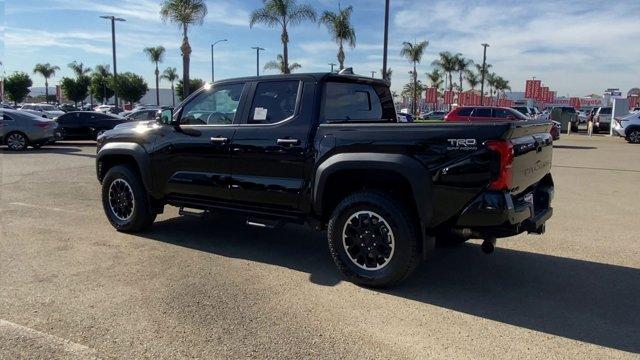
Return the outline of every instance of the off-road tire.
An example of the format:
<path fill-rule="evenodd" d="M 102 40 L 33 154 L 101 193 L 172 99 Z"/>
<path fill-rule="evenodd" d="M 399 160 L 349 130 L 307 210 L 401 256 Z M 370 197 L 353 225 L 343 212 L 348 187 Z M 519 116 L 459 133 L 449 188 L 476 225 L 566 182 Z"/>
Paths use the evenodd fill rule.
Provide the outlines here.
<path fill-rule="evenodd" d="M 152 211 L 147 193 L 139 175 L 136 170 L 129 165 L 117 165 L 108 170 L 102 182 L 102 200 L 104 211 L 113 227 L 122 232 L 136 232 L 144 230 L 150 227 L 153 223 L 157 215 Z M 119 179 L 124 180 L 128 185 L 133 193 L 133 213 L 125 220 L 119 219 L 110 204 L 110 193 L 111 184 Z"/>
<path fill-rule="evenodd" d="M 357 284 L 369 287 L 384 287 L 396 284 L 408 277 L 415 269 L 421 259 L 418 247 L 419 235 L 415 219 L 401 202 L 394 199 L 383 193 L 374 191 L 361 191 L 348 196 L 339 203 L 333 212 L 328 225 L 327 235 L 330 252 L 333 259 L 338 268 L 346 278 Z M 348 220 L 357 212 L 372 212 L 380 216 L 390 226 L 394 240 L 394 250 L 385 266 L 377 270 L 368 270 L 360 267 L 354 263 L 343 244 L 343 231 Z"/>

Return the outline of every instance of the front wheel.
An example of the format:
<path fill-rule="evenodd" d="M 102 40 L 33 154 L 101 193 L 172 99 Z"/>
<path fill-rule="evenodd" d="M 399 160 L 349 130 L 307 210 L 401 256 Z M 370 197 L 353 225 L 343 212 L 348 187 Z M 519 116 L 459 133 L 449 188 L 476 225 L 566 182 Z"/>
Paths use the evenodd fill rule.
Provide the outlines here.
<path fill-rule="evenodd" d="M 118 165 L 110 169 L 105 176 L 102 185 L 102 201 L 104 210 L 110 222 L 118 231 L 129 232 L 135 232 L 144 230 L 151 226 L 155 219 L 156 215 L 152 210 L 150 206 L 148 196 L 140 178 L 136 171 L 131 166 L 125 165 Z"/>
<path fill-rule="evenodd" d="M 351 195 L 346 198 L 336 207 L 329 222 L 327 235 L 330 251 L 334 261 L 344 276 L 355 283 L 367 286 L 378 287 L 388 286 L 400 282 L 410 275 L 418 264 L 420 259 L 417 246 L 418 238 L 416 227 L 412 217 L 401 203 L 381 193 L 368 191 L 363 191 Z"/>
<path fill-rule="evenodd" d="M 627 136 L 627 141 L 631 143 L 637 144 L 640 143 L 640 129 L 632 129 Z"/>

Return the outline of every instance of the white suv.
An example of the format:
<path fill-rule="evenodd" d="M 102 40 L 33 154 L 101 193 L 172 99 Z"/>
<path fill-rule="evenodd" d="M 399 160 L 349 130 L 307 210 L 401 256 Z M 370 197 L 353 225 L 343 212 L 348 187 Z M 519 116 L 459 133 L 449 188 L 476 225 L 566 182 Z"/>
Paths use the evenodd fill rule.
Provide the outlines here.
<path fill-rule="evenodd" d="M 628 142 L 637 144 L 640 143 L 640 112 L 633 112 L 621 118 L 614 118 L 614 126 L 613 130 L 615 134 L 625 138 Z"/>

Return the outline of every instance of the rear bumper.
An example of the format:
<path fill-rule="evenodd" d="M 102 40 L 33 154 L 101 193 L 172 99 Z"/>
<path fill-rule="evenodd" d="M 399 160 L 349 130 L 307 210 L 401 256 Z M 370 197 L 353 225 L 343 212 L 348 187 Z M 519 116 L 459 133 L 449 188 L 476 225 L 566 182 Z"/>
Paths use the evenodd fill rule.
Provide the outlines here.
<path fill-rule="evenodd" d="M 489 191 L 480 195 L 463 210 L 456 223 L 457 228 L 464 229 L 478 237 L 506 237 L 516 235 L 523 232 L 540 233 L 544 232 L 544 223 L 554 214 L 551 205 L 554 195 L 554 186 L 550 173 L 538 183 L 532 186 L 522 193 L 515 196 L 506 192 Z"/>

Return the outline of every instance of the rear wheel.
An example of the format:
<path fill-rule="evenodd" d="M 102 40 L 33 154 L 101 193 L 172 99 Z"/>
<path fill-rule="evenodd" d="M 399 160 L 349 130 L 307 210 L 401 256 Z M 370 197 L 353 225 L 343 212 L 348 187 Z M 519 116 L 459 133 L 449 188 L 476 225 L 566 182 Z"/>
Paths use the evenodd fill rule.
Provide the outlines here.
<path fill-rule="evenodd" d="M 6 140 L 6 144 L 10 150 L 17 151 L 22 151 L 28 148 L 27 147 L 29 142 L 27 137 L 23 134 L 18 132 L 14 132 L 7 135 Z"/>
<path fill-rule="evenodd" d="M 137 172 L 130 165 L 118 165 L 110 169 L 105 176 L 102 186 L 102 197 L 103 207 L 109 221 L 117 230 L 127 232 L 134 232 L 144 230 L 151 226 L 155 219 L 156 215 L 151 209 L 147 193 Z"/>
<path fill-rule="evenodd" d="M 349 196 L 342 201 L 335 209 L 329 223 L 327 235 L 330 251 L 334 261 L 345 277 L 357 284 L 374 287 L 381 287 L 391 285 L 401 281 L 411 274 L 419 262 L 420 258 L 417 247 L 418 235 L 415 224 L 405 207 L 399 202 L 381 193 L 368 191 L 362 191 Z"/>
<path fill-rule="evenodd" d="M 640 129 L 632 129 L 627 136 L 627 140 L 628 142 L 636 144 L 640 143 Z"/>

